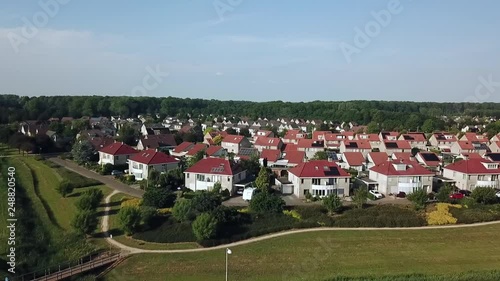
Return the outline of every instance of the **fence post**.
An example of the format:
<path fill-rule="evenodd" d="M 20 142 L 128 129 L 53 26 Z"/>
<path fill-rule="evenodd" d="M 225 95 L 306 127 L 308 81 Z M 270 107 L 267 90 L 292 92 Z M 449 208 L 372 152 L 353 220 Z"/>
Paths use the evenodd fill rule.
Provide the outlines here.
<path fill-rule="evenodd" d="M 59 265 L 59 270 L 57 275 L 57 279 L 59 279 L 61 270 L 61 265 Z"/>

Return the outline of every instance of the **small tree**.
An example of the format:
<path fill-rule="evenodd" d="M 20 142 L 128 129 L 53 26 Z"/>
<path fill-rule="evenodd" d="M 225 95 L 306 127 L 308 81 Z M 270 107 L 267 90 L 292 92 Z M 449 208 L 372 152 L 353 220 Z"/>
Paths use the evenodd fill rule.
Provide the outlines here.
<path fill-rule="evenodd" d="M 105 175 L 109 175 L 113 171 L 113 167 L 114 168 L 112 164 L 108 163 L 106 163 L 106 164 L 102 166 L 101 170 L 101 174 Z"/>
<path fill-rule="evenodd" d="M 77 213 L 71 222 L 72 227 L 79 233 L 82 234 L 90 235 L 96 228 L 98 224 L 97 214 L 96 214 L 95 210 L 81 210 L 81 211 Z"/>
<path fill-rule="evenodd" d="M 118 215 L 119 224 L 120 224 L 122 230 L 128 235 L 135 233 L 138 229 L 140 225 L 141 221 L 141 214 L 139 208 L 135 207 L 122 207 L 119 212 Z"/>
<path fill-rule="evenodd" d="M 449 184 L 445 184 L 439 189 L 435 197 L 439 202 L 449 202 L 450 200 L 450 198 L 449 197 L 453 190 L 453 187 Z"/>
<path fill-rule="evenodd" d="M 335 194 L 331 194 L 323 198 L 323 203 L 324 207 L 328 210 L 330 214 L 337 213 L 341 212 L 343 208 L 342 200 Z"/>
<path fill-rule="evenodd" d="M 192 220 L 195 216 L 195 211 L 192 205 L 192 201 L 188 199 L 182 198 L 177 200 L 173 208 L 172 209 L 172 216 L 178 221 L 185 222 L 183 221 L 188 221 Z"/>
<path fill-rule="evenodd" d="M 491 204 L 496 202 L 497 201 L 496 192 L 494 188 L 488 187 L 477 187 L 472 191 L 471 196 L 477 203 L 484 204 Z"/>
<path fill-rule="evenodd" d="M 56 188 L 57 192 L 63 196 L 61 197 L 65 197 L 73 191 L 74 187 L 69 181 L 65 180 L 59 183 L 59 184 Z"/>
<path fill-rule="evenodd" d="M 252 212 L 263 214 L 274 213 L 282 213 L 285 203 L 282 198 L 276 195 L 265 192 L 259 192 L 253 196 L 250 202 L 249 207 Z"/>
<path fill-rule="evenodd" d="M 210 212 L 217 208 L 217 207 L 221 205 L 222 202 L 220 194 L 217 194 L 209 192 L 201 191 L 203 192 L 196 192 L 194 197 L 192 199 L 192 205 L 198 213 Z"/>
<path fill-rule="evenodd" d="M 407 199 L 413 203 L 417 209 L 419 209 L 424 208 L 426 203 L 428 199 L 428 196 L 426 190 L 422 188 L 417 188 L 419 189 L 416 189 L 411 193 L 407 196 Z"/>
<path fill-rule="evenodd" d="M 153 207 L 144 206 L 140 207 L 140 211 L 141 215 L 142 223 L 147 226 L 150 227 L 157 213 L 157 209 Z"/>
<path fill-rule="evenodd" d="M 357 208 L 362 208 L 367 201 L 368 195 L 368 190 L 365 188 L 359 188 L 355 190 L 354 193 L 352 200 L 354 204 Z"/>
<path fill-rule="evenodd" d="M 255 181 L 256 186 L 262 191 L 267 193 L 268 192 L 269 184 L 270 179 L 269 174 L 266 168 L 265 167 L 261 167 L 258 176 Z"/>
<path fill-rule="evenodd" d="M 103 197 L 103 194 L 101 190 L 93 188 L 86 191 L 80 198 L 76 203 L 77 208 L 81 210 L 95 210 L 99 205 Z"/>
<path fill-rule="evenodd" d="M 147 188 L 143 196 L 143 205 L 158 208 L 163 208 L 172 207 L 174 203 L 176 196 L 173 192 L 170 191 L 166 188 L 157 188 L 151 187 Z"/>
<path fill-rule="evenodd" d="M 212 190 L 213 193 L 218 194 L 221 192 L 222 188 L 222 186 L 220 182 L 216 182 L 213 187 Z"/>
<path fill-rule="evenodd" d="M 73 146 L 71 152 L 73 158 L 77 163 L 81 164 L 86 163 L 91 161 L 94 156 L 94 150 L 91 143 L 87 140 L 80 140 L 82 141 L 77 141 Z"/>
<path fill-rule="evenodd" d="M 327 160 L 328 158 L 328 156 L 326 152 L 324 151 L 320 151 L 316 152 L 311 160 Z"/>
<path fill-rule="evenodd" d="M 200 241 L 213 238 L 216 236 L 217 228 L 218 223 L 215 217 L 209 213 L 201 213 L 195 220 L 192 225 L 193 234 L 194 234 L 198 241 Z"/>

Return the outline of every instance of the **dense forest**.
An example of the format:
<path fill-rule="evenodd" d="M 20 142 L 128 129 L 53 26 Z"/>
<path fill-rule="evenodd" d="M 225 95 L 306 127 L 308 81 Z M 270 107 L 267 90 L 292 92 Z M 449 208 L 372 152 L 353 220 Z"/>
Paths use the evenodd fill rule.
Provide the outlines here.
<path fill-rule="evenodd" d="M 339 122 L 346 121 L 354 121 L 360 124 L 367 124 L 372 121 L 378 123 L 384 123 L 387 128 L 402 125 L 409 119 L 413 119 L 414 123 L 422 124 L 429 118 L 437 120 L 441 115 L 454 116 L 487 116 L 500 117 L 500 104 L 494 103 L 443 103 L 421 102 L 377 101 L 336 101 L 290 102 L 276 101 L 268 102 L 226 101 L 168 97 L 84 96 L 48 96 L 30 97 L 11 95 L 0 95 L 0 123 L 8 123 L 25 120 L 45 120 L 51 117 L 59 117 L 70 116 L 76 118 L 83 116 L 106 116 L 115 115 L 125 117 L 135 117 L 139 114 L 151 114 L 158 113 L 164 116 L 195 116 L 212 114 L 217 115 L 231 115 L 244 116 L 255 119 L 259 117 L 276 118 L 281 117 L 328 120 Z"/>

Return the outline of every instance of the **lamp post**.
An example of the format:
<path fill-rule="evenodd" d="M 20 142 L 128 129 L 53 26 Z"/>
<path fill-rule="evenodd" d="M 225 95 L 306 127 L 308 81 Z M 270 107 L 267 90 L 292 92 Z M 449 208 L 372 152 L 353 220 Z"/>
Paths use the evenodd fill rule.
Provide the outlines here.
<path fill-rule="evenodd" d="M 232 254 L 232 251 L 228 248 L 226 248 L 226 256 L 225 254 L 226 260 L 226 281 L 228 281 L 228 255 Z"/>

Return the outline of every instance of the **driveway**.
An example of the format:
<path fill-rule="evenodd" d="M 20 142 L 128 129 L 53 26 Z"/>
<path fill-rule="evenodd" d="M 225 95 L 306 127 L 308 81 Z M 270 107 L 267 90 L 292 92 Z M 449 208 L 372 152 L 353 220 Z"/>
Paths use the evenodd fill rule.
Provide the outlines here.
<path fill-rule="evenodd" d="M 287 207 L 288 206 L 294 206 L 309 205 L 318 204 L 321 202 L 315 202 L 307 203 L 302 200 L 298 199 L 295 195 L 284 195 L 280 197 L 285 201 Z M 241 195 L 239 196 L 233 197 L 228 200 L 223 202 L 222 204 L 229 207 L 245 207 L 249 205 L 248 202 L 247 202 L 243 200 Z"/>
<path fill-rule="evenodd" d="M 129 186 L 114 179 L 113 177 L 101 175 L 95 172 L 82 167 L 71 161 L 54 157 L 47 159 L 67 169 L 77 173 L 88 178 L 96 179 L 114 190 L 136 197 L 141 198 L 145 192 L 142 190 L 133 188 Z"/>

